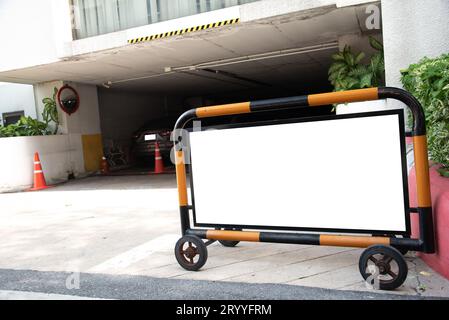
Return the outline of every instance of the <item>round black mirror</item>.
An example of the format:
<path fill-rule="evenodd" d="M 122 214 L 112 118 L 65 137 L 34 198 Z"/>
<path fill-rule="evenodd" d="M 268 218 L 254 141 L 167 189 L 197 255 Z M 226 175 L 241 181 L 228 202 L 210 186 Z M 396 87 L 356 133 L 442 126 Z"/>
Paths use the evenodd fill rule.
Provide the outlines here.
<path fill-rule="evenodd" d="M 68 85 L 64 85 L 63 87 L 59 89 L 58 94 L 58 101 L 59 105 L 63 111 L 70 115 L 74 113 L 78 110 L 80 104 L 80 100 L 78 92 L 72 87 Z"/>

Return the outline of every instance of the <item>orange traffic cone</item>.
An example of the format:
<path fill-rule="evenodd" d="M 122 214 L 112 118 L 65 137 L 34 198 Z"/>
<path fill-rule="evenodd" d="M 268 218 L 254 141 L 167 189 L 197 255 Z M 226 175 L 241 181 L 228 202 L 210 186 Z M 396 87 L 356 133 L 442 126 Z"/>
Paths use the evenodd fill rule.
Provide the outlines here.
<path fill-rule="evenodd" d="M 158 142 L 156 142 L 155 145 L 155 167 L 154 174 L 159 174 L 164 173 L 164 166 L 163 159 L 161 155 L 160 148 Z"/>
<path fill-rule="evenodd" d="M 34 187 L 29 191 L 36 191 L 43 190 L 49 188 L 49 186 L 47 186 L 45 178 L 43 172 L 41 162 L 39 156 L 39 155 L 36 151 L 34 158 Z"/>
<path fill-rule="evenodd" d="M 102 174 L 104 174 L 104 175 L 109 173 L 110 172 L 109 167 L 109 165 L 106 158 L 103 156 L 100 163 L 100 169 Z"/>

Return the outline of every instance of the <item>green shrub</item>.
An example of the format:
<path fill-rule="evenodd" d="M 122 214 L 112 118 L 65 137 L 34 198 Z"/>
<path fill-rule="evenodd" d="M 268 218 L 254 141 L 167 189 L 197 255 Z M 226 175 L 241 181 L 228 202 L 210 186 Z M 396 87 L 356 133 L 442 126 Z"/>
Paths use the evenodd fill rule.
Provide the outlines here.
<path fill-rule="evenodd" d="M 442 164 L 442 168 L 438 171 L 444 176 L 449 177 L 449 54 L 445 54 L 435 59 L 426 58 L 422 59 L 419 63 L 410 65 L 408 69 L 401 71 L 404 88 L 414 95 L 422 104 L 425 111 L 427 124 L 430 158 L 436 162 Z"/>
<path fill-rule="evenodd" d="M 5 127 L 0 125 L 0 138 L 5 137 L 33 136 L 46 135 L 52 134 L 49 125 L 52 121 L 56 124 L 53 134 L 57 134 L 59 126 L 59 122 L 58 113 L 56 105 L 56 97 L 58 90 L 55 86 L 52 98 L 45 98 L 42 100 L 44 107 L 42 115 L 44 122 L 39 121 L 30 117 L 22 117 L 16 124 L 12 124 Z"/>
<path fill-rule="evenodd" d="M 375 87 L 380 86 L 384 80 L 384 61 L 383 44 L 372 37 L 369 38 L 371 47 L 377 51 L 370 59 L 369 64 L 363 64 L 362 61 L 365 58 L 366 54 L 362 52 L 357 54 L 353 53 L 351 47 L 345 46 L 344 50 L 332 56 L 333 62 L 328 72 L 329 76 L 329 80 L 334 87 L 334 91 L 339 91 Z"/>
<path fill-rule="evenodd" d="M 16 124 L 12 124 L 5 127 L 0 125 L 0 137 L 10 137 L 29 136 L 33 136 L 48 135 L 52 133 L 47 129 L 47 124 L 31 118 L 32 117 L 26 117 L 22 116 L 20 120 Z"/>

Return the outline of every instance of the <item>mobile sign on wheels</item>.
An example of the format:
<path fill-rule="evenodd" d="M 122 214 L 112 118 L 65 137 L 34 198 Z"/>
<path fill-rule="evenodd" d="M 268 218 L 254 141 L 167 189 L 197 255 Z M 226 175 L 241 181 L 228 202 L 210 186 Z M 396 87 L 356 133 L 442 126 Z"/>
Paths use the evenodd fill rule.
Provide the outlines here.
<path fill-rule="evenodd" d="M 334 104 L 382 99 L 396 99 L 406 104 L 412 112 L 414 120 L 413 135 L 419 206 L 413 209 L 409 207 L 405 141 L 404 110 L 390 110 L 346 115 L 326 116 L 218 126 L 214 130 L 194 131 L 175 141 L 176 166 L 182 233 L 182 237 L 176 245 L 175 254 L 180 265 L 187 270 L 197 271 L 207 262 L 207 245 L 217 241 L 230 248 L 241 241 L 283 243 L 366 248 L 359 259 L 359 268 L 363 278 L 381 289 L 392 290 L 402 285 L 409 272 L 403 254 L 409 250 L 433 253 L 435 249 L 429 179 L 428 155 L 424 113 L 421 105 L 412 95 L 401 89 L 383 87 L 198 108 L 186 112 L 178 120 L 174 131 L 182 130 L 192 120 L 250 113 L 312 107 Z M 411 239 L 410 214 L 419 214 L 420 239 Z M 282 158 L 282 165 L 270 170 L 274 163 L 278 163 Z M 190 198 L 188 188 L 187 171 L 190 179 Z"/>

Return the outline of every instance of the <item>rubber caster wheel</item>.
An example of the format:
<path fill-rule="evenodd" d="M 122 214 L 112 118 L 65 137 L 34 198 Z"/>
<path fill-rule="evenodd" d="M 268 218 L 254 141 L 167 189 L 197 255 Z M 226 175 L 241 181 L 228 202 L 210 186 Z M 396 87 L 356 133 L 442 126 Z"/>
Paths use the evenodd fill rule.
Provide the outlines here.
<path fill-rule="evenodd" d="M 180 266 L 189 271 L 197 271 L 203 267 L 206 262 L 208 257 L 208 253 L 206 244 L 199 238 L 195 236 L 184 236 L 176 242 L 175 251 L 175 256 Z"/>
<path fill-rule="evenodd" d="M 219 243 L 225 247 L 233 247 L 237 246 L 240 242 L 241 241 L 233 241 L 223 240 L 219 240 Z"/>
<path fill-rule="evenodd" d="M 225 247 L 233 247 L 237 246 L 240 242 L 241 241 L 222 240 L 219 240 L 218 242 Z M 242 229 L 223 229 L 226 231 L 242 231 Z"/>
<path fill-rule="evenodd" d="M 393 290 L 401 286 L 407 278 L 408 272 L 407 264 L 402 254 L 395 248 L 382 245 L 374 245 L 365 250 L 360 257 L 359 264 L 359 269 L 361 274 L 365 281 L 376 289 L 385 290 Z"/>

